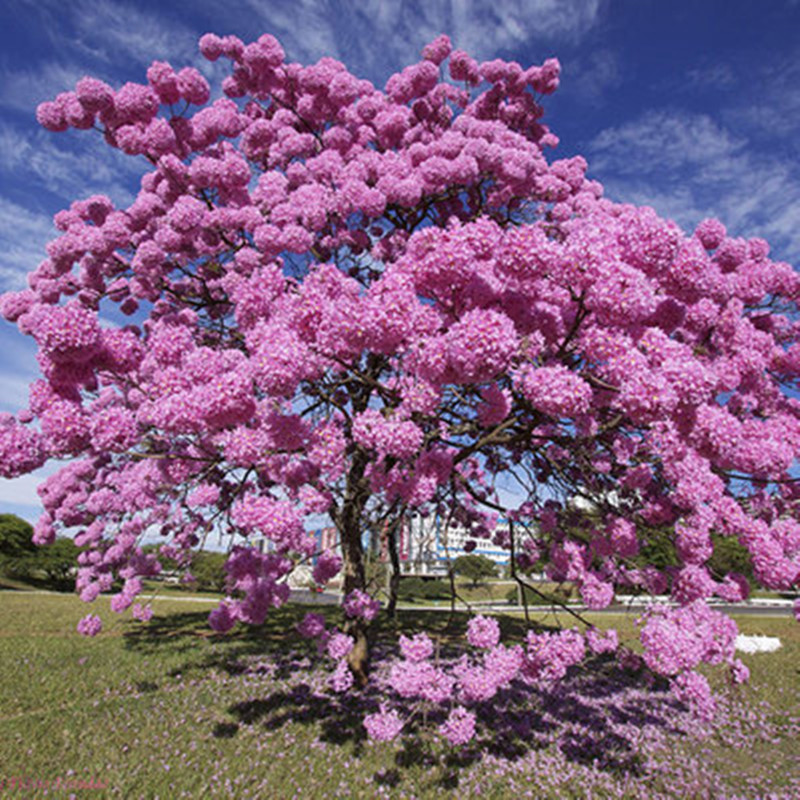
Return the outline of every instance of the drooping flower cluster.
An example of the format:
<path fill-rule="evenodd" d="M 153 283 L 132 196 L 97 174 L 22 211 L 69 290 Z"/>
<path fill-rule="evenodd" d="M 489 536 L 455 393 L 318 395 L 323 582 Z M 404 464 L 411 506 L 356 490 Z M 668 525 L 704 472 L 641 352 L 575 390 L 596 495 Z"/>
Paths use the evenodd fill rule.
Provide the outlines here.
<path fill-rule="evenodd" d="M 402 730 L 405 724 L 396 710 L 391 710 L 387 711 L 382 709 L 381 711 L 376 713 L 365 716 L 363 724 L 370 739 L 374 741 L 390 741 L 396 738 Z"/>
<path fill-rule="evenodd" d="M 360 618 L 368 622 L 372 621 L 377 615 L 380 609 L 380 605 L 378 601 L 362 590 L 355 589 L 344 598 L 342 605 L 346 615 L 351 618 Z"/>
<path fill-rule="evenodd" d="M 90 614 L 80 620 L 77 626 L 77 631 L 82 635 L 90 637 L 96 636 L 102 629 L 102 621 L 99 616 Z"/>
<path fill-rule="evenodd" d="M 644 663 L 655 673 L 672 678 L 670 685 L 674 695 L 691 708 L 700 718 L 711 719 L 716 707 L 707 678 L 694 670 L 702 663 L 729 665 L 732 680 L 738 684 L 749 680 L 749 669 L 739 660 L 734 657 L 738 629 L 733 620 L 699 600 L 683 607 L 675 608 L 654 605 L 644 616 L 641 636 Z"/>
<path fill-rule="evenodd" d="M 470 644 L 475 647 L 485 649 L 490 649 L 495 647 L 499 643 L 500 637 L 500 629 L 496 619 L 492 617 L 475 616 L 468 622 L 467 638 Z"/>

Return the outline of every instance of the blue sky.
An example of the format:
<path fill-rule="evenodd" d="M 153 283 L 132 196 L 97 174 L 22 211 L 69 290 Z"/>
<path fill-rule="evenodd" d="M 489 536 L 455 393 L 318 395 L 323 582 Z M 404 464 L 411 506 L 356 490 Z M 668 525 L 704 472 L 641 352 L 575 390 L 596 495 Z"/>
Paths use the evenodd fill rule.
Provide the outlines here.
<path fill-rule="evenodd" d="M 417 58 L 421 47 L 442 31 L 480 60 L 501 57 L 528 65 L 556 55 L 563 65 L 561 89 L 546 101 L 546 119 L 562 142 L 553 157 L 583 154 L 588 159 L 590 176 L 601 181 L 612 199 L 651 205 L 689 230 L 704 216 L 718 216 L 735 235 L 760 235 L 771 241 L 774 257 L 800 266 L 800 2 L 784 0 L 615 0 L 415 0 L 409 3 L 374 0 L 188 0 L 132 3 L 119 0 L 7 0 L 0 8 L 0 292 L 24 288 L 26 273 L 42 259 L 46 242 L 52 237 L 51 216 L 76 198 L 102 191 L 120 205 L 131 202 L 143 166 L 109 148 L 88 131 L 57 135 L 38 128 L 34 118 L 36 104 L 70 88 L 82 75 L 91 74 L 117 86 L 126 81 L 141 81 L 151 60 L 168 60 L 175 66 L 196 65 L 214 82 L 225 67 L 206 63 L 197 52 L 196 41 L 204 32 L 233 33 L 248 41 L 267 31 L 279 37 L 290 60 L 307 63 L 329 54 L 344 62 L 354 73 L 382 86 L 391 74 Z M 33 347 L 11 324 L 0 321 L 0 411 L 15 411 L 27 404 L 27 384 L 37 375 Z M 38 475 L 0 483 L 0 511 L 36 519 Z"/>

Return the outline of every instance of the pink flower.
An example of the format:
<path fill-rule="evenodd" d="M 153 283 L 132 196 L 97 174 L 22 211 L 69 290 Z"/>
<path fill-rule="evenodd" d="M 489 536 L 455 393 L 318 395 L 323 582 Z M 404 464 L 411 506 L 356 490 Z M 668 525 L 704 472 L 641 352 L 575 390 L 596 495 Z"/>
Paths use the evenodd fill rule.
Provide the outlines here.
<path fill-rule="evenodd" d="M 236 619 L 231 606 L 227 603 L 223 602 L 209 614 L 209 624 L 212 629 L 218 633 L 226 633 L 235 625 Z"/>
<path fill-rule="evenodd" d="M 583 379 L 562 366 L 527 368 L 522 370 L 519 381 L 520 389 L 534 406 L 546 414 L 556 417 L 568 416 L 573 417 L 587 412 L 592 398 L 591 388 Z"/>
<path fill-rule="evenodd" d="M 717 219 L 705 219 L 699 223 L 695 231 L 695 235 L 706 250 L 714 250 L 721 244 L 726 235 L 726 230 L 723 224 Z"/>
<path fill-rule="evenodd" d="M 399 639 L 400 650 L 403 657 L 408 661 L 417 663 L 427 660 L 434 653 L 434 645 L 426 633 L 419 633 L 410 638 L 402 634 Z"/>
<path fill-rule="evenodd" d="M 473 713 L 460 706 L 458 706 L 452 710 L 447 719 L 438 729 L 441 736 L 446 739 L 453 745 L 463 745 L 470 741 L 475 735 L 475 725 L 476 719 Z"/>
<path fill-rule="evenodd" d="M 82 618 L 77 625 L 77 632 L 84 636 L 94 637 L 102 630 L 102 621 L 99 616 L 90 614 Z"/>
<path fill-rule="evenodd" d="M 581 596 L 588 609 L 602 609 L 610 605 L 614 597 L 614 590 L 612 585 L 608 582 L 599 580 L 594 574 L 588 574 L 581 584 L 580 588 Z"/>
<path fill-rule="evenodd" d="M 674 696 L 689 707 L 698 718 L 708 721 L 712 719 L 716 710 L 716 704 L 713 699 L 710 686 L 706 678 L 702 675 L 693 671 L 688 671 L 680 674 L 671 681 L 670 688 Z"/>
<path fill-rule="evenodd" d="M 143 622 L 147 622 L 153 617 L 153 610 L 151 605 L 143 605 L 139 603 L 133 604 L 132 613 L 133 617 L 138 620 Z"/>
<path fill-rule="evenodd" d="M 321 635 L 325 630 L 325 619 L 321 614 L 307 613 L 301 622 L 297 625 L 297 629 L 301 636 L 305 638 L 315 638 Z"/>
<path fill-rule="evenodd" d="M 467 632 L 467 639 L 472 646 L 484 649 L 491 649 L 498 645 L 500 638 L 500 628 L 496 619 L 491 617 L 477 616 L 468 621 Z"/>
<path fill-rule="evenodd" d="M 329 682 L 331 687 L 335 692 L 340 693 L 344 692 L 351 688 L 354 682 L 354 677 L 346 661 L 343 659 L 338 662 L 336 667 L 330 678 Z"/>
<path fill-rule="evenodd" d="M 382 705 L 380 712 L 365 716 L 363 723 L 369 737 L 374 741 L 390 741 L 397 737 L 402 730 L 404 723 L 400 717 L 396 710 L 387 711 Z"/>
<path fill-rule="evenodd" d="M 378 614 L 380 607 L 379 602 L 363 591 L 356 589 L 349 593 L 345 598 L 342 605 L 346 615 L 351 618 L 361 618 L 367 621 L 373 620 Z"/>
<path fill-rule="evenodd" d="M 747 683 L 750 678 L 750 672 L 748 667 L 739 659 L 735 659 L 731 665 L 731 677 L 734 683 L 738 684 Z"/>
<path fill-rule="evenodd" d="M 437 65 L 441 64 L 449 55 L 452 49 L 450 38 L 446 34 L 442 34 L 424 47 L 422 53 L 424 58 L 431 61 Z"/>
<path fill-rule="evenodd" d="M 341 633 L 337 633 L 332 636 L 327 645 L 327 652 L 330 657 L 336 660 L 344 659 L 352 649 L 354 645 L 354 640 L 348 635 Z"/>
<path fill-rule="evenodd" d="M 312 575 L 315 583 L 322 586 L 338 574 L 341 569 L 342 563 L 341 558 L 333 552 L 326 550 L 318 556 Z"/>
<path fill-rule="evenodd" d="M 602 633 L 598 630 L 594 628 L 588 628 L 585 633 L 586 642 L 593 653 L 598 654 L 617 651 L 618 646 L 618 635 L 616 630 L 611 629 Z"/>

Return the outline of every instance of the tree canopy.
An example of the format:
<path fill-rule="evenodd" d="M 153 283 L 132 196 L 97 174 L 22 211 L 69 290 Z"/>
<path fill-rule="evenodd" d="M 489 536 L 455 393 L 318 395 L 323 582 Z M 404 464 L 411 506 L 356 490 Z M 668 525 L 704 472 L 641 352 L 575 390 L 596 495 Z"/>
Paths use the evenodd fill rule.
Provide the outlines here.
<path fill-rule="evenodd" d="M 470 580 L 476 587 L 483 579 L 497 577 L 497 566 L 495 562 L 485 556 L 477 554 L 469 554 L 457 557 L 453 563 L 453 569 L 454 573 Z"/>
<path fill-rule="evenodd" d="M 342 571 L 348 626 L 333 636 L 311 621 L 305 632 L 326 637 L 339 688 L 367 681 L 368 628 L 377 606 L 365 592 L 362 533 L 381 530 L 392 552 L 400 524 L 410 514 L 427 514 L 508 549 L 521 567 L 545 557 L 552 579 L 572 581 L 591 610 L 608 606 L 617 587 L 670 595 L 679 607 L 653 610 L 641 629 L 645 664 L 673 681 L 676 694 L 708 709 L 708 682 L 693 669 L 704 661 L 728 663 L 741 678 L 733 650 L 735 624 L 707 606 L 707 598 L 742 599 L 749 588 L 742 575 L 711 572 L 712 534 L 737 539 L 749 552 L 756 582 L 772 590 L 797 586 L 800 561 L 796 459 L 800 447 L 798 273 L 771 257 L 766 241 L 730 236 L 721 222 L 708 218 L 689 234 L 651 209 L 608 200 L 581 156 L 547 160 L 558 140 L 543 121 L 543 99 L 559 86 L 559 64 L 554 58 L 531 68 L 497 59 L 479 64 L 442 35 L 380 91 L 329 57 L 307 67 L 289 61 L 272 35 L 250 43 L 209 33 L 199 41 L 203 56 L 232 64 L 217 100 L 199 70 L 154 62 L 144 83 L 113 88 L 91 77 L 38 108 L 38 119 L 49 130 L 92 129 L 143 166 L 140 194 L 128 208 L 116 208 L 105 195 L 77 200 L 54 218 L 60 232 L 24 290 L 3 296 L 1 313 L 38 343 L 42 377 L 31 386 L 29 408 L 0 419 L 0 469 L 7 478 L 35 469 L 52 457 L 72 460 L 44 483 L 36 541 L 51 542 L 60 529 L 75 528 L 81 548 L 78 590 L 87 602 L 122 578 L 114 609 L 124 611 L 141 591 L 141 579 L 159 572 L 159 556 L 140 549 L 146 530 L 162 533 L 161 555 L 188 563 L 190 550 L 216 530 L 237 539 L 226 565 L 230 595 L 210 617 L 216 631 L 259 621 L 290 596 L 285 578 L 295 565 L 314 558 L 318 584 Z M 616 648 L 593 633 L 533 634 L 525 647 L 504 649 L 489 619 L 471 626 L 470 643 L 487 654 L 474 668 L 494 681 L 555 679 L 591 649 Z M 396 683 L 401 697 L 461 697 L 445 736 L 469 739 L 469 704 L 481 694 L 466 673 L 438 681 L 425 638 L 406 641 Z M 651 535 L 673 540 L 678 565 L 642 566 L 635 559 Z M 341 553 L 319 551 L 303 520 L 326 514 L 339 532 Z M 492 489 L 497 476 L 512 476 L 522 498 L 506 508 Z M 394 730 L 393 716 L 383 716 L 368 727 L 378 739 Z M 88 616 L 80 630 L 96 634 L 100 619 Z M 130 321 L 115 327 L 100 322 L 109 313 Z M 271 542 L 264 552 L 249 543 L 258 535 Z"/>
<path fill-rule="evenodd" d="M 34 542 L 34 527 L 25 520 L 13 514 L 0 514 L 0 570 L 13 577 L 30 578 L 47 581 L 50 585 L 60 588 L 73 585 L 69 578 L 76 571 L 76 561 L 79 550 L 69 537 L 59 537 L 45 547 L 38 547 Z"/>

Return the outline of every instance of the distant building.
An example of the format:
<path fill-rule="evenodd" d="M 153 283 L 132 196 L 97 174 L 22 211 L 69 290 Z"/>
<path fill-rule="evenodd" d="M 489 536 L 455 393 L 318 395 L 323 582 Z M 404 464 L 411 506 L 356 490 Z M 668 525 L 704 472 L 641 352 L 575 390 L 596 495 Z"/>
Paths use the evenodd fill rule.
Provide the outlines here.
<path fill-rule="evenodd" d="M 495 543 L 498 534 L 508 531 L 508 523 L 504 520 L 499 521 L 492 536 L 485 539 L 476 537 L 460 526 L 448 525 L 438 516 L 423 517 L 418 514 L 406 518 L 400 528 L 397 543 L 402 573 L 439 575 L 447 573 L 448 565 L 461 555 L 471 554 L 482 555 L 503 566 L 509 564 L 509 550 Z M 315 540 L 317 554 L 327 549 L 342 556 L 338 531 L 332 525 L 307 531 Z M 381 562 L 389 562 L 388 546 L 384 537 L 372 536 L 366 531 L 363 538 L 363 547 L 372 551 Z M 259 545 L 263 551 L 270 552 L 274 546 L 270 540 L 260 540 Z M 470 548 L 466 547 L 470 541 L 475 545 Z M 312 559 L 312 564 L 316 562 L 316 554 Z"/>
<path fill-rule="evenodd" d="M 447 525 L 439 516 L 422 517 L 415 515 L 407 519 L 401 531 L 399 546 L 402 571 L 418 574 L 442 574 L 447 572 L 448 565 L 460 556 L 470 554 L 481 555 L 501 565 L 508 565 L 510 556 L 509 550 L 494 543 L 498 533 L 508 532 L 508 522 L 500 519 L 491 538 L 485 539 L 478 538 L 460 526 Z M 470 548 L 466 547 L 470 542 L 475 546 Z"/>

